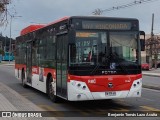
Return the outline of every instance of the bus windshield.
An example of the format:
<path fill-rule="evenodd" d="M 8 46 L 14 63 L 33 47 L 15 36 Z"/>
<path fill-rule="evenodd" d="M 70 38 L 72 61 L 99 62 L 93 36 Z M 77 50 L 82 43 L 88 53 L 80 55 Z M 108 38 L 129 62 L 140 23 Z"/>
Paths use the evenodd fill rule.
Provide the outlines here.
<path fill-rule="evenodd" d="M 72 44 L 70 48 L 70 66 L 98 65 L 105 65 L 111 62 L 115 62 L 126 61 L 126 63 L 137 63 L 137 60 L 138 56 L 136 53 L 138 44 L 137 43 L 138 36 L 137 32 L 97 32 L 81 31 L 77 31 L 76 33 L 76 37 L 75 44 Z"/>

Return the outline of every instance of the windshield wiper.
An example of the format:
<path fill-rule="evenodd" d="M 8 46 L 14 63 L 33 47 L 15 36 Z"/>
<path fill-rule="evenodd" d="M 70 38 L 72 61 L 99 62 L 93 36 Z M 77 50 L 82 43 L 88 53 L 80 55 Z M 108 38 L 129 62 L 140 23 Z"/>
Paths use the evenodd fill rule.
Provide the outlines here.
<path fill-rule="evenodd" d="M 104 60 L 101 61 L 103 65 L 104 62 L 104 65 L 108 64 L 110 59 L 110 56 L 106 55 L 104 57 L 105 60 L 103 61 Z M 95 73 L 98 69 L 100 66 L 100 64 L 98 62 L 97 64 L 93 70 L 92 69 L 91 74 Z"/>
<path fill-rule="evenodd" d="M 100 64 L 98 63 L 95 67 L 90 73 L 93 74 L 96 70 L 97 72 L 98 67 L 99 69 Z"/>

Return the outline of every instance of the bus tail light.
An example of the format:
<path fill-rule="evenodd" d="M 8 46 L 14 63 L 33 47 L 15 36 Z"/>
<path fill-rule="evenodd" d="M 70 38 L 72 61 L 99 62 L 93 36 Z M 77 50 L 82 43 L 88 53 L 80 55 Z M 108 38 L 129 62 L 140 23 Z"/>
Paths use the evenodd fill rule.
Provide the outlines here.
<path fill-rule="evenodd" d="M 70 81 L 70 74 L 68 74 L 68 81 Z"/>

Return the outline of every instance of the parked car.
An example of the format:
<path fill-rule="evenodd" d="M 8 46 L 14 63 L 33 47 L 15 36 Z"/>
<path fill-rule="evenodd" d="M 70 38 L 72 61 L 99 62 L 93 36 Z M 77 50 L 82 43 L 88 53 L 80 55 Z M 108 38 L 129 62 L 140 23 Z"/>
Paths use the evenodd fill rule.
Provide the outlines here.
<path fill-rule="evenodd" d="M 149 70 L 149 64 L 147 63 L 142 63 L 141 66 L 142 70 Z"/>

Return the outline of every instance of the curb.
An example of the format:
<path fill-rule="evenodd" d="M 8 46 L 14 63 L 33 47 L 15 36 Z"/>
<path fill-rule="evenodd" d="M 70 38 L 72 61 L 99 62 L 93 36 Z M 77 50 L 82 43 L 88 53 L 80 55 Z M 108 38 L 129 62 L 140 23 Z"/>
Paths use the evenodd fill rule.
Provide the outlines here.
<path fill-rule="evenodd" d="M 154 74 L 143 73 L 141 74 L 147 76 L 160 77 L 160 75 Z"/>
<path fill-rule="evenodd" d="M 3 65 L 10 66 L 15 66 L 15 64 L 5 64 Z"/>
<path fill-rule="evenodd" d="M 7 64 L 4 63 L 0 64 L 0 65 L 7 66 L 15 66 L 15 64 Z"/>
<path fill-rule="evenodd" d="M 160 86 L 156 86 L 144 85 L 143 83 L 142 87 L 145 88 L 157 90 L 160 90 Z"/>

